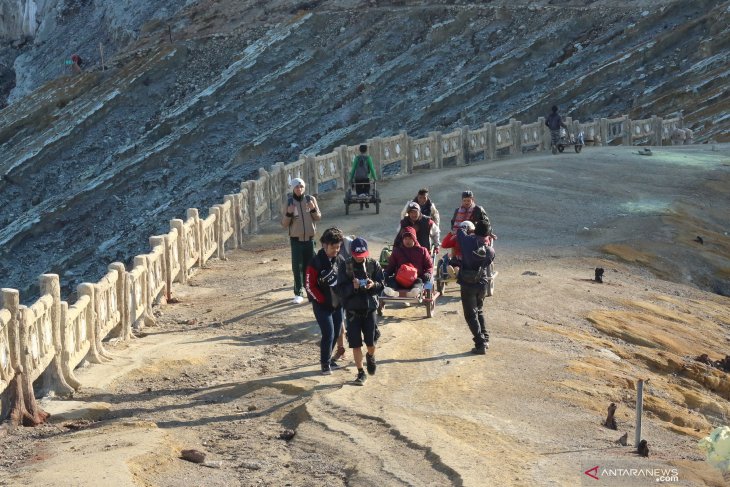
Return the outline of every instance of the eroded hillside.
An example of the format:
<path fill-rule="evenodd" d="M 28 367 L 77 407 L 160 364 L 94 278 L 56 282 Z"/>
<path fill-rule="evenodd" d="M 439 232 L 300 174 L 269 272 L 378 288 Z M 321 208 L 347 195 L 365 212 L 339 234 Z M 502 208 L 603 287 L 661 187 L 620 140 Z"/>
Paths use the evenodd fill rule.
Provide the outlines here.
<path fill-rule="evenodd" d="M 335 146 L 406 130 L 412 135 L 516 118 L 531 123 L 556 102 L 567 115 L 582 119 L 629 114 L 634 118 L 683 112 L 698 141 L 728 140 L 728 58 L 730 2 L 635 2 L 631 8 L 609 2 L 567 2 L 553 6 L 545 2 L 363 2 L 359 1 L 269 2 L 223 0 L 194 2 L 155 2 L 159 8 L 129 9 L 134 21 L 114 35 L 115 44 L 107 44 L 107 71 L 101 71 L 97 51 L 100 34 L 86 25 L 96 16 L 94 3 L 78 2 L 78 8 L 67 8 L 55 31 L 50 26 L 42 42 L 21 44 L 24 56 L 14 60 L 16 85 L 24 90 L 39 87 L 27 98 L 11 93 L 12 104 L 0 112 L 0 206 L 0 274 L 3 286 L 17 287 L 28 296 L 39 272 L 58 272 L 67 291 L 83 280 L 95 281 L 110 261 L 127 260 L 147 247 L 147 236 L 167 230 L 169 219 L 181 217 L 187 207 L 209 208 L 259 167 L 295 160 L 302 153 L 322 153 Z M 84 72 L 76 77 L 46 65 L 72 48 L 89 60 Z M 89 34 L 80 45 L 67 42 L 79 31 Z"/>

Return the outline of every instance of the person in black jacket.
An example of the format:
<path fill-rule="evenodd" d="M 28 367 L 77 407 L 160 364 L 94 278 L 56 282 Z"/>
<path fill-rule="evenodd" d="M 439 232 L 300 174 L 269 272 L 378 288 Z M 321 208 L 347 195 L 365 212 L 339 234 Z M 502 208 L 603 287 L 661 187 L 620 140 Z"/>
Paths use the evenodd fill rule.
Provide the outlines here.
<path fill-rule="evenodd" d="M 320 346 L 320 361 L 322 374 L 331 375 L 331 369 L 338 366 L 332 357 L 332 353 L 342 329 L 343 313 L 337 297 L 332 290 L 337 283 L 338 265 L 342 260 L 338 256 L 343 239 L 343 232 L 334 226 L 325 230 L 320 239 L 322 247 L 308 264 L 305 275 L 305 288 L 315 316 L 322 334 L 322 338 Z"/>
<path fill-rule="evenodd" d="M 560 139 L 560 127 L 568 129 L 561 117 L 558 113 L 558 106 L 552 106 L 551 113 L 547 117 L 545 123 L 548 128 L 549 128 L 551 136 L 551 147 L 553 147 L 553 153 L 557 152 L 557 145 Z"/>
<path fill-rule="evenodd" d="M 353 357 L 358 370 L 358 374 L 355 380 L 355 385 L 364 385 L 367 378 L 363 369 L 363 355 L 362 350 L 363 340 L 367 348 L 366 358 L 368 375 L 374 375 L 376 370 L 375 347 L 379 335 L 377 325 L 378 296 L 383 290 L 383 270 L 377 261 L 369 256 L 367 243 L 363 238 L 357 237 L 351 242 L 351 257 L 339 265 L 336 289 L 346 314 L 347 338 L 349 346 L 353 351 Z"/>
<path fill-rule="evenodd" d="M 416 230 L 417 240 L 419 244 L 430 252 L 433 247 L 434 253 L 438 252 L 438 247 L 440 240 L 440 235 L 439 228 L 431 218 L 422 214 L 418 202 L 410 202 L 407 206 L 407 215 L 399 222 L 399 230 L 394 242 L 394 247 L 399 247 L 402 243 L 402 232 L 406 227 L 411 227 Z"/>
<path fill-rule="evenodd" d="M 475 225 L 475 233 L 471 236 L 461 227 L 456 234 L 462 253 L 462 264 L 457 277 L 457 281 L 460 286 L 463 311 L 466 322 L 472 334 L 475 345 L 471 352 L 475 354 L 484 355 L 489 347 L 489 335 L 486 327 L 483 309 L 483 305 L 489 283 L 487 277 L 487 268 L 494 259 L 494 250 L 486 244 L 485 238 L 489 235 L 487 225 L 483 220 Z"/>
<path fill-rule="evenodd" d="M 492 227 L 488 216 L 485 209 L 482 206 L 476 205 L 474 195 L 471 190 L 466 190 L 462 192 L 461 198 L 462 200 L 461 206 L 455 209 L 451 222 L 452 233 L 458 231 L 460 223 L 464 221 L 471 221 L 475 226 L 479 221 L 483 221 L 486 223 L 488 230 L 488 234 L 492 234 Z"/>

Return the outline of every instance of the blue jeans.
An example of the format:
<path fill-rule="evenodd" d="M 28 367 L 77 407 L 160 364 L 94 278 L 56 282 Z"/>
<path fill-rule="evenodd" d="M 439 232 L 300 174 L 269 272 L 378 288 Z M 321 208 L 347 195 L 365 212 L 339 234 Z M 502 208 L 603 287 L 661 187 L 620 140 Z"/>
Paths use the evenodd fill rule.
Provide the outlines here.
<path fill-rule="evenodd" d="M 320 361 L 321 365 L 329 364 L 331 360 L 334 347 L 341 332 L 343 319 L 343 312 L 341 307 L 331 308 L 313 301 L 312 304 L 314 314 L 321 331 L 322 337 L 320 347 Z"/>

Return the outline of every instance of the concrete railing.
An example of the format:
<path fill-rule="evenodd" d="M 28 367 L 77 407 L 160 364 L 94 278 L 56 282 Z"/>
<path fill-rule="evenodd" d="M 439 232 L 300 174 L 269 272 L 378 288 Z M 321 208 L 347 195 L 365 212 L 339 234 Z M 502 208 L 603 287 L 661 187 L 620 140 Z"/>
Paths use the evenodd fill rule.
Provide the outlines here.
<path fill-rule="evenodd" d="M 33 382 L 43 378 L 37 386 L 41 391 L 68 394 L 82 386 L 72 371 L 84 361 L 100 363 L 114 358 L 103 346 L 109 338 L 128 340 L 133 331 L 153 322 L 152 306 L 171 298 L 173 283 L 187 284 L 189 278 L 211 258 L 225 259 L 225 249 L 240 247 L 246 235 L 257 232 L 260 223 L 279 217 L 292 179 L 302 178 L 313 193 L 347 187 L 351 162 L 358 152 L 358 146 L 342 145 L 330 153 L 316 156 L 306 155 L 289 164 L 275 163 L 269 171 L 260 168 L 258 178 L 241 183 L 239 192 L 225 196 L 223 202 L 210 208 L 206 218 L 201 218 L 197 208 L 187 209 L 186 220 L 172 219 L 168 234 L 150 237 L 151 252 L 135 257 L 129 270 L 121 263 L 110 264 L 107 274 L 95 283 L 84 283 L 78 286 L 76 303 L 70 304 L 61 300 L 59 278 L 51 274 L 41 276 L 41 297 L 29 306 L 21 306 L 17 290 L 3 289 L 0 310 L 0 400 L 3 417 L 14 407 L 9 401 L 15 380 L 24 375 L 18 382 L 27 401 L 33 398 Z M 369 139 L 367 143 L 379 178 L 386 179 L 411 174 L 414 170 L 461 166 L 481 160 L 494 160 L 498 155 L 549 149 L 550 134 L 541 117 L 537 122 L 523 125 L 515 120 L 500 126 L 489 122 L 478 128 L 463 127 L 449 133 L 431 132 L 427 137 L 413 139 L 404 132 L 394 136 Z M 596 145 L 614 143 L 631 144 L 639 142 L 660 145 L 665 142 L 685 142 L 692 137 L 682 127 L 682 118 L 662 119 L 657 117 L 633 121 L 623 117 L 581 123 L 567 118 L 565 122 L 571 132 L 583 131 L 586 140 Z"/>

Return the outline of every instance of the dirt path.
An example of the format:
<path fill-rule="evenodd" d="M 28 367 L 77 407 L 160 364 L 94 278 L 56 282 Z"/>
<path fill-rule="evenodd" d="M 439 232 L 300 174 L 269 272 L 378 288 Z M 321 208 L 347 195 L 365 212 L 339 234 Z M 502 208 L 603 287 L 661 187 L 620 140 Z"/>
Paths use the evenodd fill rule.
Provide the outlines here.
<path fill-rule="evenodd" d="M 717 221 L 714 214 L 728 215 L 729 147 L 657 150 L 652 159 L 636 157 L 629 148 L 587 149 L 582 155 L 530 156 L 470 167 L 418 174 L 381 185 L 385 200 L 379 216 L 371 210 L 346 218 L 339 193 L 321 197 L 326 223 L 369 238 L 376 251 L 394 234 L 396 215 L 408 196 L 428 184 L 446 221 L 463 188 L 470 187 L 492 217 L 497 234 L 498 277 L 495 295 L 486 305 L 492 345 L 485 358 L 468 354 L 472 344 L 454 288 L 440 300 L 435 318 L 426 319 L 424 307 L 387 307 L 382 321 L 378 371 L 362 389 L 348 384 L 356 376 L 352 361 L 329 377 L 318 374 L 318 330 L 309 306 L 291 304 L 288 246 L 276 225 L 269 225 L 225 262 L 215 261 L 194 276 L 190 287 L 175 286 L 173 293 L 181 302 L 159 307 L 158 325 L 133 342 L 110 344 L 115 361 L 82 369 L 77 375 L 86 386 L 74 399 L 81 405 L 53 399 L 44 403 L 57 422 L 36 429 L 0 430 L 0 485 L 274 485 L 555 485 L 576 486 L 587 478 L 583 472 L 596 465 L 619 468 L 678 468 L 680 481 L 670 485 L 723 485 L 720 475 L 705 464 L 695 442 L 730 413 L 729 390 L 701 383 L 715 372 L 698 368 L 691 358 L 702 351 L 716 358 L 728 352 L 730 317 L 729 299 L 654 277 L 670 267 L 676 251 L 688 254 L 677 266 L 690 262 L 711 281 L 713 269 L 729 268 L 727 221 Z M 635 383 L 640 378 L 648 379 L 644 434 L 653 452 L 648 460 L 633 455 Z M 709 237 L 702 249 L 695 248 L 676 216 L 679 208 L 706 216 L 692 221 Z M 212 463 L 209 469 L 177 458 L 185 447 L 205 451 Z M 618 403 L 618 432 L 600 426 L 609 402 Z M 609 479 L 612 485 L 654 485 L 655 477 Z M 594 267 L 606 268 L 605 284 L 591 282 Z M 625 431 L 629 437 L 628 448 L 615 443 Z M 673 363 L 685 363 L 685 373 L 672 368 Z M 66 410 L 76 411 L 82 419 L 70 419 Z"/>

